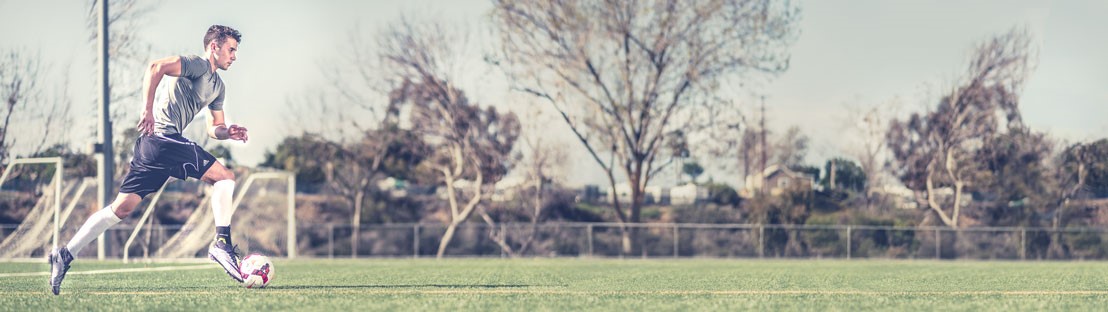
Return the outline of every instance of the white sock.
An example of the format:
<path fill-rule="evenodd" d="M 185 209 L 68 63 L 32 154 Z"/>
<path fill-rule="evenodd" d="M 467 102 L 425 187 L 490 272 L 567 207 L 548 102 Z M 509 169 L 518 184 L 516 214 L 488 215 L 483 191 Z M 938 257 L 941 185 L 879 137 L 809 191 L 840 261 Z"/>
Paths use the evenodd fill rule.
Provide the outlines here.
<path fill-rule="evenodd" d="M 75 235 L 66 246 L 69 250 L 71 254 L 75 256 L 95 238 L 106 231 L 107 229 L 121 221 L 110 207 L 105 207 L 88 218 Z"/>
<path fill-rule="evenodd" d="M 233 193 L 235 185 L 235 180 L 222 180 L 216 182 L 213 184 L 211 204 L 216 226 L 230 226 L 232 216 L 234 212 L 232 205 L 233 203 Z"/>

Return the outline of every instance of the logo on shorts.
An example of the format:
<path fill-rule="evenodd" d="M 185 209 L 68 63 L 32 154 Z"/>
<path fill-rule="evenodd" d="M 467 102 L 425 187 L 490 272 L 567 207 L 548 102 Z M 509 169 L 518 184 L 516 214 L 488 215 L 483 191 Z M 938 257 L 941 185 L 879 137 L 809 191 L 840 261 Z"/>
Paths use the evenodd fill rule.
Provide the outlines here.
<path fill-rule="evenodd" d="M 207 166 L 209 164 L 209 160 L 205 159 L 202 162 L 202 166 Z"/>

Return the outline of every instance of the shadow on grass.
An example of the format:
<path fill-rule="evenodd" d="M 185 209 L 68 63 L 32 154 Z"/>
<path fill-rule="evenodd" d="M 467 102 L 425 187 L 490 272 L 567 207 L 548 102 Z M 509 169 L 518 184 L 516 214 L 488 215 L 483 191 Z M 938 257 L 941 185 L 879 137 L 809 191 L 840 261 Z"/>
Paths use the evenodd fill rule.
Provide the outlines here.
<path fill-rule="evenodd" d="M 445 284 L 409 284 L 407 285 L 273 285 L 265 288 L 269 289 L 294 290 L 327 289 L 377 289 L 400 288 L 432 288 L 455 289 L 480 289 L 485 288 L 489 289 L 506 288 L 522 288 L 538 286 L 551 286 L 549 285 L 532 285 L 510 284 L 492 284 L 476 285 L 470 284 L 466 285 L 460 284 L 455 285 Z"/>
<path fill-rule="evenodd" d="M 529 285 L 513 284 L 459 285 L 441 284 L 411 284 L 407 285 L 271 285 L 266 287 L 266 289 L 280 290 L 315 290 L 338 289 L 418 289 L 422 288 L 441 289 L 519 289 L 538 286 L 552 286 L 550 285 Z M 149 292 L 172 291 L 209 291 L 223 289 L 229 290 L 243 287 L 239 285 L 230 286 L 226 285 L 210 285 L 206 286 L 196 285 L 183 285 L 179 286 L 156 286 L 134 287 L 87 287 L 80 291 L 105 292 Z"/>

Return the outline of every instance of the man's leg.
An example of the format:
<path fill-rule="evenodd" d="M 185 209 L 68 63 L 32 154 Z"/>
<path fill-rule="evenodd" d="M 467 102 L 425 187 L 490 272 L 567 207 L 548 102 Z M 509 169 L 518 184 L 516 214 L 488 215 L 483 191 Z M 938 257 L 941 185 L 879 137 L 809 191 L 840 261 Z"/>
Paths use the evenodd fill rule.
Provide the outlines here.
<path fill-rule="evenodd" d="M 212 185 L 212 196 L 211 203 L 216 229 L 216 235 L 212 244 L 209 249 L 209 258 L 218 263 L 224 268 L 228 275 L 237 281 L 242 283 L 242 278 L 239 269 L 239 259 L 231 238 L 230 228 L 231 220 L 234 210 L 232 206 L 235 183 L 233 173 L 217 161 L 202 175 L 201 180 Z"/>
<path fill-rule="evenodd" d="M 57 296 L 60 292 L 60 286 L 72 262 L 77 254 L 95 238 L 99 236 L 112 226 L 118 223 L 132 212 L 137 204 L 141 201 L 141 197 L 135 194 L 120 193 L 113 203 L 90 216 L 67 245 L 55 250 L 50 254 L 49 259 L 51 266 L 51 274 L 50 283 L 52 292 Z"/>

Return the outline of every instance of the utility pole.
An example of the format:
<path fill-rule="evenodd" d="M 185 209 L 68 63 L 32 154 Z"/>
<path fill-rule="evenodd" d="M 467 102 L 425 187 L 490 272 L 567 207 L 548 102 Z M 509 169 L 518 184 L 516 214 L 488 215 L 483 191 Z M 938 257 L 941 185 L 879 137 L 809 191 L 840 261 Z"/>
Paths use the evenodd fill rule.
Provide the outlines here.
<path fill-rule="evenodd" d="M 761 182 L 760 189 L 762 193 L 766 193 L 766 179 L 765 172 L 767 165 L 767 147 L 766 140 L 767 132 L 765 126 L 765 96 L 761 95 L 761 106 L 760 123 L 759 127 L 760 131 L 761 151 L 760 168 L 758 175 Z"/>
<path fill-rule="evenodd" d="M 110 204 L 114 175 L 114 156 L 112 142 L 112 124 L 110 118 L 109 52 L 109 4 L 109 0 L 99 0 L 101 10 L 99 24 L 99 42 L 101 73 L 101 87 L 102 91 L 100 105 L 100 130 L 98 134 L 98 141 L 94 150 L 98 164 L 98 202 L 101 207 L 106 207 Z M 105 235 L 101 234 L 98 240 L 98 259 L 103 260 L 105 256 Z"/>

